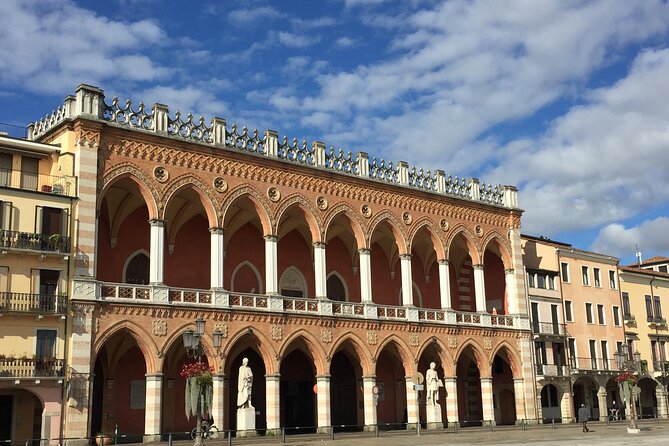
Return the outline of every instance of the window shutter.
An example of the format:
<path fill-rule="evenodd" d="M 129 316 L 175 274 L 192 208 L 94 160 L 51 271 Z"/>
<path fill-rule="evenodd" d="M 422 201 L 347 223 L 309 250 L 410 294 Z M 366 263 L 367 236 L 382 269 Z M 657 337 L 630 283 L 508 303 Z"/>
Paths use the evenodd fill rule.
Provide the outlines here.
<path fill-rule="evenodd" d="M 42 232 L 43 207 L 38 205 L 37 207 L 36 205 L 35 218 L 35 227 L 34 234 L 38 234 Z"/>
<path fill-rule="evenodd" d="M 63 209 L 61 215 L 62 219 L 61 228 L 60 234 L 64 236 L 68 236 L 69 234 L 69 212 L 67 209 Z"/>
<path fill-rule="evenodd" d="M 40 292 L 40 270 L 38 269 L 31 269 L 31 290 L 32 294 L 39 294 Z"/>

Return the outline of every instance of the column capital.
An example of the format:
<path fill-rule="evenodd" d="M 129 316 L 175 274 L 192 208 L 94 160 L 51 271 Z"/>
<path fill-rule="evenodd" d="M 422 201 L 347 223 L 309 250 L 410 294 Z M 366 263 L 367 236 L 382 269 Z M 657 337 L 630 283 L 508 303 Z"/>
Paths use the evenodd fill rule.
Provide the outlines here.
<path fill-rule="evenodd" d="M 366 254 L 367 255 L 371 254 L 371 249 L 367 248 L 358 248 L 358 250 L 357 250 L 360 255 Z"/>
<path fill-rule="evenodd" d="M 524 378 L 521 377 L 519 378 L 514 377 L 513 380 L 514 384 L 517 383 L 524 383 Z"/>
<path fill-rule="evenodd" d="M 362 376 L 362 380 L 365 381 L 376 381 L 377 377 L 376 375 L 370 375 L 368 376 Z"/>
<path fill-rule="evenodd" d="M 149 380 L 153 380 L 155 381 L 162 380 L 163 376 L 163 373 L 155 373 L 153 374 L 145 374 L 146 379 Z"/>
<path fill-rule="evenodd" d="M 166 223 L 166 220 L 158 219 L 151 219 L 150 218 L 149 223 L 151 226 L 161 227 L 165 227 Z"/>
<path fill-rule="evenodd" d="M 318 241 L 320 242 L 313 242 L 312 244 L 314 248 L 324 248 L 326 247 L 326 243 L 324 242 Z"/>
<path fill-rule="evenodd" d="M 411 260 L 411 254 L 402 254 L 399 256 L 401 260 Z"/>
<path fill-rule="evenodd" d="M 444 265 L 448 266 L 449 264 L 449 260 L 447 259 L 440 259 L 436 262 L 440 265 Z"/>
<path fill-rule="evenodd" d="M 317 375 L 314 377 L 318 380 L 325 380 L 329 381 L 331 379 L 331 375 L 329 374 L 324 374 L 322 375 Z"/>
<path fill-rule="evenodd" d="M 480 381 L 483 383 L 484 382 L 492 384 L 493 379 L 490 375 L 490 377 L 480 377 Z"/>
<path fill-rule="evenodd" d="M 510 269 L 505 269 L 504 272 L 506 275 L 511 274 L 513 274 L 515 270 L 512 268 L 508 268 Z"/>
<path fill-rule="evenodd" d="M 211 234 L 223 234 L 224 232 L 224 228 L 220 227 L 213 227 L 208 229 Z"/>
<path fill-rule="evenodd" d="M 482 264 L 475 264 L 477 265 L 472 265 L 473 269 L 476 270 L 482 270 L 484 269 L 484 265 Z"/>
<path fill-rule="evenodd" d="M 266 374 L 265 377 L 266 380 L 280 380 L 281 375 L 279 374 L 281 373 L 277 373 L 273 374 Z"/>
<path fill-rule="evenodd" d="M 267 241 L 276 242 L 278 241 L 278 236 L 276 235 L 266 235 L 262 237 Z"/>

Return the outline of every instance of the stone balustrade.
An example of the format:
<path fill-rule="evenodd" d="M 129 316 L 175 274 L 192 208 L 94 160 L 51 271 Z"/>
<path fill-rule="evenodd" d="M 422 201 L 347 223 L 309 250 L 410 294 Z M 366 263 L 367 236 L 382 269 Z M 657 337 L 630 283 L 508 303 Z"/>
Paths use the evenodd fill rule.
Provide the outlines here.
<path fill-rule="evenodd" d="M 62 122 L 80 117 L 105 122 L 110 125 L 125 127 L 200 144 L 212 145 L 224 149 L 243 152 L 354 176 L 401 186 L 507 208 L 518 208 L 518 189 L 513 186 L 481 183 L 478 179 L 448 176 L 441 170 L 427 170 L 410 166 L 406 161 L 394 162 L 369 156 L 366 152 L 357 152 L 354 156 L 350 151 L 327 149 L 323 142 L 314 141 L 310 146 L 305 139 L 300 143 L 296 138 L 291 141 L 286 137 L 280 140 L 276 131 L 267 130 L 260 134 L 257 130 L 250 131 L 244 126 L 240 131 L 235 123 L 228 128 L 225 119 L 214 117 L 208 124 L 203 117 L 196 119 L 189 113 L 184 119 L 180 112 L 176 112 L 174 118 L 170 117 L 168 106 L 155 103 L 148 112 L 142 102 L 135 109 L 128 99 L 123 105 L 114 97 L 110 105 L 105 102 L 103 91 L 99 88 L 81 84 L 75 94 L 67 97 L 63 105 L 44 118 L 28 125 L 28 139 L 35 140 L 40 138 Z"/>

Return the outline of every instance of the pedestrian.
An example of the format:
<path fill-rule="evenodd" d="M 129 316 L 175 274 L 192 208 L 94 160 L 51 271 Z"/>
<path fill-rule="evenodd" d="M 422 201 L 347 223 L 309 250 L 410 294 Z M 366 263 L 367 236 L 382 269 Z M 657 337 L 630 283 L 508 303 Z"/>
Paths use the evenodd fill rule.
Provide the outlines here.
<path fill-rule="evenodd" d="M 589 410 L 584 406 L 586 405 L 582 404 L 581 405 L 578 411 L 578 422 L 583 424 L 582 425 L 582 431 L 585 432 L 589 432 L 587 425 L 588 420 L 589 416 Z"/>

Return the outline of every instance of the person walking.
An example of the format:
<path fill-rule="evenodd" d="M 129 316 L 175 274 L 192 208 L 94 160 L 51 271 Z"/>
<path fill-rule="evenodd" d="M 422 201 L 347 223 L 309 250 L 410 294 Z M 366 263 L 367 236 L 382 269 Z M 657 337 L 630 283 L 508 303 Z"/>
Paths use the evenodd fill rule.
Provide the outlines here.
<path fill-rule="evenodd" d="M 589 417 L 589 412 L 588 408 L 586 408 L 584 404 L 581 404 L 581 405 L 578 411 L 578 422 L 583 424 L 582 425 L 582 431 L 585 432 L 589 432 L 589 430 L 587 426 L 587 424 Z"/>

